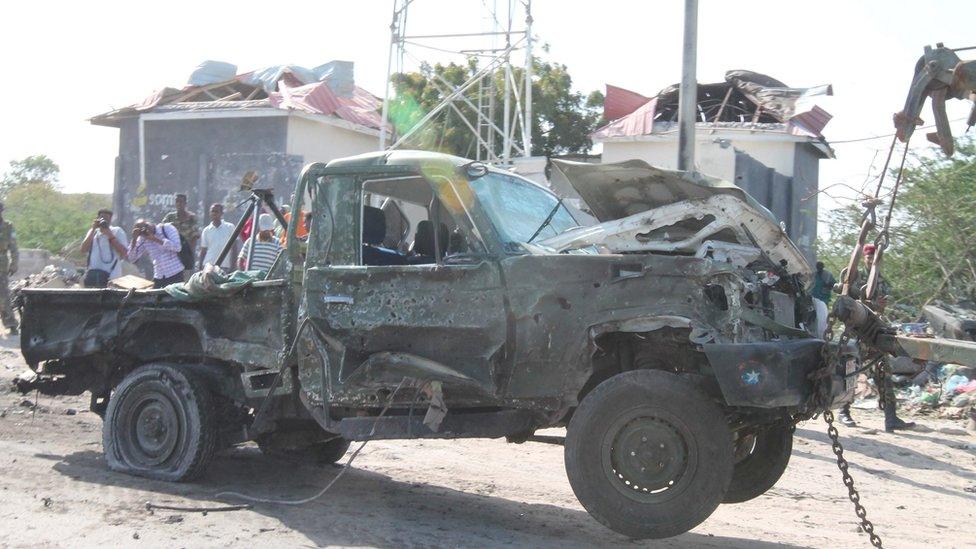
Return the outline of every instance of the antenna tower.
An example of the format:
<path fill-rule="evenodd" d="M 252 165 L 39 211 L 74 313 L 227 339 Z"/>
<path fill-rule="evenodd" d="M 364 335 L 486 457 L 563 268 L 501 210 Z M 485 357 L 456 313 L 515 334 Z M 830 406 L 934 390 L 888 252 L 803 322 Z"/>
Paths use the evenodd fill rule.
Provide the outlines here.
<path fill-rule="evenodd" d="M 387 74 L 382 113 L 384 124 L 380 128 L 379 150 L 400 148 L 419 132 L 440 117 L 458 117 L 473 136 L 478 149 L 471 156 L 487 163 L 509 167 L 513 158 L 530 156 L 532 148 L 532 34 L 531 0 L 480 0 L 479 10 L 485 16 L 484 31 L 435 34 L 409 34 L 408 29 L 408 9 L 419 0 L 394 0 Z M 420 51 L 474 58 L 478 61 L 475 71 L 460 85 L 453 84 L 431 70 L 427 71 L 430 84 L 440 91 L 441 101 L 409 128 L 398 128 L 399 134 L 388 132 L 393 77 L 405 71 L 405 63 L 416 63 L 422 69 L 427 65 Z M 513 58 L 523 63 L 523 74 L 517 79 L 513 70 Z M 500 71 L 504 74 L 499 104 L 499 83 L 494 76 Z M 501 125 L 497 123 L 499 106 L 502 110 Z M 525 23 L 517 29 L 517 21 Z"/>

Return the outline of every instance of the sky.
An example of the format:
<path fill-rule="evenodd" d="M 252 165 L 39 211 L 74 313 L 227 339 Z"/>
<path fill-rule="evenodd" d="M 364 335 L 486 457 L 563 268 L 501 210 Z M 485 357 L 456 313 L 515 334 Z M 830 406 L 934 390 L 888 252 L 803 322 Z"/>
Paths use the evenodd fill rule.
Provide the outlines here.
<path fill-rule="evenodd" d="M 354 61 L 356 84 L 382 96 L 387 67 L 392 0 L 224 3 L 172 0 L 165 3 L 106 1 L 65 2 L 30 1 L 0 4 L 0 171 L 5 171 L 9 161 L 44 153 L 61 165 L 63 189 L 70 192 L 111 192 L 119 130 L 88 124 L 90 116 L 139 101 L 162 86 L 182 87 L 191 71 L 204 59 L 232 62 L 242 71 L 285 63 L 313 66 L 335 59 Z M 891 138 L 845 143 L 840 141 L 892 133 L 891 114 L 901 109 L 922 46 L 940 41 L 951 47 L 976 46 L 976 2 L 969 0 L 928 2 L 889 0 L 794 2 L 700 0 L 699 13 L 698 81 L 719 82 L 727 69 L 747 69 L 768 74 L 794 87 L 833 83 L 835 95 L 822 105 L 835 116 L 824 132 L 835 148 L 837 159 L 821 161 L 821 187 L 844 195 L 840 183 L 861 187 L 874 160 L 876 173 Z M 682 0 L 534 0 L 533 33 L 549 52 L 539 52 L 544 58 L 567 65 L 576 88 L 585 93 L 611 83 L 649 96 L 680 79 L 683 6 Z M 468 32 L 487 29 L 485 3 L 504 5 L 506 0 L 414 0 L 408 22 L 409 34 Z M 950 120 L 967 117 L 969 102 L 952 101 L 948 110 Z M 449 57 L 419 48 L 410 51 L 418 59 L 441 62 Z M 927 148 L 922 131 L 913 142 L 913 147 Z M 959 120 L 951 125 L 957 137 L 966 127 Z M 931 124 L 931 110 L 926 106 L 922 119 Z M 975 50 L 961 56 L 976 57 Z"/>

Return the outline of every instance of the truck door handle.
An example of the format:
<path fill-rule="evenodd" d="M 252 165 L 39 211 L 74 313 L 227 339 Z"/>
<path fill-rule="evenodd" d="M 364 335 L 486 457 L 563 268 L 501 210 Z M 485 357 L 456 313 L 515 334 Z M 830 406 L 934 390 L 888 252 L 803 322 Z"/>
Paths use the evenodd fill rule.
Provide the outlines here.
<path fill-rule="evenodd" d="M 354 303 L 354 299 L 350 296 L 334 295 L 325 295 L 323 298 L 323 302 L 327 304 L 346 304 L 350 305 Z"/>

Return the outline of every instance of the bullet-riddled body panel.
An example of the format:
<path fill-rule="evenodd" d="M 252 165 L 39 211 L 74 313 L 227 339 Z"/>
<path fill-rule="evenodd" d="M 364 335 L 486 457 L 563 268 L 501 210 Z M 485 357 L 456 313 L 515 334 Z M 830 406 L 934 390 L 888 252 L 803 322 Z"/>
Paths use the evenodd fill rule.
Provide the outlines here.
<path fill-rule="evenodd" d="M 386 267 L 378 266 L 322 267 L 311 269 L 306 274 L 307 299 L 309 316 L 344 346 L 343 357 L 329 373 L 338 396 L 357 393 L 358 370 L 368 365 L 367 360 L 376 353 L 407 353 L 443 364 L 476 382 L 485 394 L 495 394 L 497 361 L 503 360 L 506 331 L 503 297 L 497 266 L 487 261 L 474 265 L 429 265 Z M 352 377 L 353 384 L 344 383 Z"/>
<path fill-rule="evenodd" d="M 675 257 L 582 255 L 524 255 L 502 261 L 515 327 L 515 365 L 505 395 L 511 399 L 556 396 L 574 399 L 590 374 L 590 361 L 595 337 L 606 331 L 639 329 L 639 322 L 663 318 L 676 326 L 687 320 L 687 326 L 697 328 L 696 334 L 710 329 L 715 340 L 729 339 L 721 334 L 726 313 L 711 305 L 703 296 L 703 287 L 715 274 L 728 271 L 725 266 L 706 260 Z"/>

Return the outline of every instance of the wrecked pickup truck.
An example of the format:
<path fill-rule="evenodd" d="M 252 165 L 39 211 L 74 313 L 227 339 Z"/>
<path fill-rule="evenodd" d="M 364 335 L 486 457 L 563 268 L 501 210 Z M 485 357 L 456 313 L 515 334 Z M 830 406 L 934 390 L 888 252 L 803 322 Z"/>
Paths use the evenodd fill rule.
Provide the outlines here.
<path fill-rule="evenodd" d="M 161 290 L 24 290 L 22 351 L 36 376 L 31 385 L 46 394 L 91 394 L 91 409 L 104 418 L 103 451 L 112 470 L 178 482 L 201 474 L 219 449 L 253 439 L 266 452 L 302 453 L 335 463 L 353 441 L 380 439 L 500 437 L 523 443 L 541 428 L 566 426 L 565 465 L 573 490 L 594 519 L 634 538 L 674 536 L 695 527 L 723 503 L 743 502 L 772 487 L 789 463 L 794 422 L 813 413 L 818 387 L 810 376 L 822 370 L 823 324 L 806 289 L 810 267 L 770 214 L 735 186 L 697 175 L 656 169 L 637 161 L 613 165 L 555 164 L 596 220 L 585 226 L 564 200 L 544 188 L 508 172 L 442 154 L 396 150 L 306 166 L 295 191 L 292 211 L 312 212 L 308 242 L 299 242 L 294 225 L 287 228 L 287 248 L 266 278 L 233 295 L 185 303 Z M 819 375 L 830 399 L 844 391 L 844 371 Z"/>

